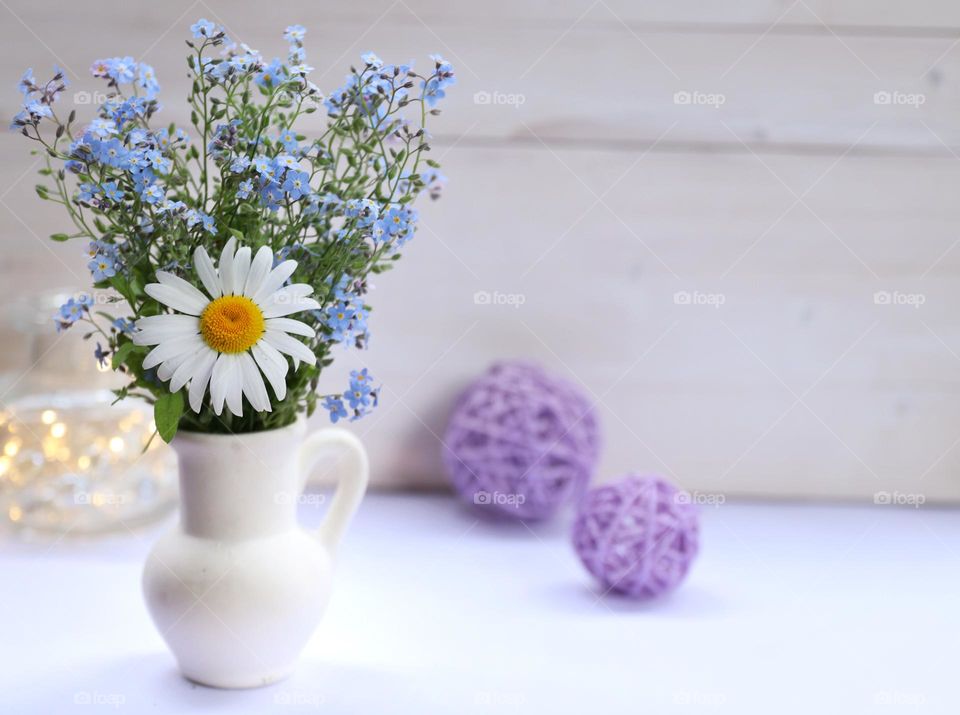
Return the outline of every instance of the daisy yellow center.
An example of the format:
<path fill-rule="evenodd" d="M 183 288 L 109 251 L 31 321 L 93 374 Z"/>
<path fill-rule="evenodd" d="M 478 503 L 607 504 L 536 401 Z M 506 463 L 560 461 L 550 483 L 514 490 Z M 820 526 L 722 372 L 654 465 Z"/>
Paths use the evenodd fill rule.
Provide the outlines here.
<path fill-rule="evenodd" d="M 251 299 L 243 296 L 230 295 L 218 298 L 210 302 L 200 317 L 200 331 L 205 342 L 212 348 L 222 353 L 242 353 L 252 347 L 262 336 L 265 330 L 265 321 L 262 311 Z"/>

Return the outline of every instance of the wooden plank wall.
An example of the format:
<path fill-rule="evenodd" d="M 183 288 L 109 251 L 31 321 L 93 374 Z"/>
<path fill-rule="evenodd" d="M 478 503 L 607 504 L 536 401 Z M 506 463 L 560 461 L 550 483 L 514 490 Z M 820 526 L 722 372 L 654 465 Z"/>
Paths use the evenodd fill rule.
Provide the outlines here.
<path fill-rule="evenodd" d="M 203 2 L 51 4 L 6 0 L 0 8 L 3 120 L 16 110 L 14 85 L 23 67 L 66 66 L 80 91 L 97 87 L 84 73 L 94 56 L 126 53 L 155 64 L 164 87 L 165 117 L 183 120 L 182 38 L 198 15 L 224 22 L 234 36 L 267 53 L 283 53 L 282 27 L 295 21 L 307 25 L 309 58 L 321 87 L 332 88 L 360 52 L 371 49 L 396 62 L 438 51 L 456 64 L 460 80 L 436 126 L 435 152 L 452 179 L 442 202 L 421 206 L 423 227 L 399 270 L 378 280 L 370 353 L 344 355 L 329 379 L 334 386 L 351 366 L 366 363 L 385 385 L 381 411 L 356 428 L 370 446 L 378 482 L 390 485 L 439 485 L 439 443 L 451 396 L 495 358 L 532 357 L 583 385 L 600 410 L 606 444 L 600 479 L 634 469 L 663 471 L 691 489 L 751 495 L 872 499 L 877 492 L 921 493 L 929 500 L 960 500 L 960 333 L 956 324 L 960 169 L 960 6 L 941 0 L 911 3 L 857 0 L 710 2 L 539 0 L 456 3 L 423 0 L 329 3 Z M 62 218 L 32 198 L 31 162 L 17 136 L 0 137 L 0 238 L 4 243 L 0 290 L 5 300 L 36 287 L 77 284 L 85 275 L 79 247 L 44 244 L 38 239 L 62 227 Z M 476 293 L 515 296 L 520 305 L 477 303 Z"/>

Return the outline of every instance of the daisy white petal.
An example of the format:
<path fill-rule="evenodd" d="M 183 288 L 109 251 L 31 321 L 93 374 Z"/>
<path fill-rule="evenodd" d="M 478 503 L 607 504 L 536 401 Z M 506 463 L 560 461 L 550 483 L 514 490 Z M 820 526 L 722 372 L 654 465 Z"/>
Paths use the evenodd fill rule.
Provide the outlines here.
<path fill-rule="evenodd" d="M 169 314 L 158 315 L 143 317 L 136 321 L 136 327 L 141 329 L 158 327 L 179 324 L 186 326 L 198 327 L 199 323 L 196 316 Z"/>
<path fill-rule="evenodd" d="M 214 365 L 217 359 L 218 354 L 212 350 L 202 354 L 202 361 L 197 367 L 196 371 L 190 381 L 189 394 L 189 399 L 190 405 L 194 412 L 199 413 L 201 408 L 204 395 L 211 376 Z"/>
<path fill-rule="evenodd" d="M 190 283 L 172 273 L 165 271 L 157 271 L 156 278 L 160 284 L 170 286 L 176 288 L 193 299 L 206 303 L 209 299 L 200 290 Z"/>
<path fill-rule="evenodd" d="M 245 245 L 237 251 L 234 258 L 233 273 L 233 286 L 231 292 L 235 295 L 243 295 L 244 288 L 251 264 L 251 249 Z"/>
<path fill-rule="evenodd" d="M 207 355 L 213 354 L 205 345 L 185 358 L 172 374 L 170 380 L 170 392 L 178 392 L 196 373 L 199 366 L 202 365 Z"/>
<path fill-rule="evenodd" d="M 258 303 L 267 298 L 283 285 L 286 280 L 292 275 L 298 265 L 296 261 L 292 260 L 286 260 L 281 263 L 271 271 L 255 294 L 251 296 Z"/>
<path fill-rule="evenodd" d="M 222 412 L 224 403 L 228 387 L 227 379 L 227 375 L 230 365 L 227 354 L 219 354 L 213 367 L 210 382 L 211 403 L 215 413 L 219 416 Z"/>
<path fill-rule="evenodd" d="M 316 356 L 307 346 L 283 332 L 269 329 L 267 329 L 264 334 L 263 340 L 268 344 L 275 348 L 282 353 L 286 354 L 297 360 L 301 360 L 313 366 L 316 361 Z"/>
<path fill-rule="evenodd" d="M 235 238 L 231 237 L 223 248 L 218 264 L 218 272 L 222 289 L 224 295 L 231 293 L 234 280 L 233 275 L 233 271 L 235 247 L 236 242 Z"/>
<path fill-rule="evenodd" d="M 260 371 L 249 353 L 243 353 L 238 356 L 242 377 L 242 391 L 256 411 L 271 411 L 270 401 Z"/>
<path fill-rule="evenodd" d="M 243 417 L 243 404 L 242 400 L 243 392 L 243 376 L 240 364 L 240 359 L 239 354 L 229 354 L 221 357 L 228 358 L 229 370 L 226 377 L 227 381 L 226 402 L 228 407 L 233 414 L 238 417 Z"/>
<path fill-rule="evenodd" d="M 268 246 L 262 246 L 257 252 L 253 259 L 242 293 L 246 296 L 252 298 L 258 291 L 270 272 L 273 260 L 273 254 L 271 250 Z"/>
<path fill-rule="evenodd" d="M 305 310 L 315 309 L 320 307 L 316 301 L 307 297 L 313 292 L 313 288 L 307 284 L 294 284 L 278 289 L 268 297 L 258 302 L 265 318 L 278 317 Z"/>
<path fill-rule="evenodd" d="M 197 274 L 205 288 L 211 297 L 215 299 L 222 295 L 222 290 L 217 272 L 207 252 L 203 246 L 198 246 L 194 253 L 194 262 Z"/>
<path fill-rule="evenodd" d="M 279 317 L 266 320 L 265 324 L 268 329 L 280 330 L 285 332 L 312 338 L 315 336 L 315 330 L 304 322 L 288 318 Z"/>
<path fill-rule="evenodd" d="M 305 297 L 311 295 L 313 292 L 313 286 L 305 283 L 295 283 L 283 287 L 275 291 L 271 297 L 283 296 L 292 297 Z"/>
<path fill-rule="evenodd" d="M 183 292 L 173 286 L 156 283 L 146 285 L 144 289 L 147 294 L 159 302 L 182 313 L 194 316 L 199 316 L 208 303 L 207 298 L 199 299 L 189 294 Z"/>
<path fill-rule="evenodd" d="M 162 381 L 169 381 L 177 369 L 193 355 L 195 351 L 184 351 L 162 362 L 157 369 L 157 377 Z M 171 386 L 171 392 L 176 392 Z M 200 349 L 204 349 L 206 346 L 202 346 Z"/>
<path fill-rule="evenodd" d="M 264 341 L 262 341 L 252 347 L 251 352 L 257 364 L 270 383 L 278 400 L 283 400 L 286 395 L 286 386 L 285 379 L 288 368 L 288 363 L 281 353 Z"/>
<path fill-rule="evenodd" d="M 199 330 L 199 321 L 197 317 L 185 315 L 161 315 L 142 318 L 136 321 L 135 325 L 138 330 L 132 335 L 132 340 L 135 345 L 155 345 L 163 341 L 176 337 L 184 337 L 197 334 Z"/>
<path fill-rule="evenodd" d="M 311 310 L 317 310 L 321 307 L 319 303 L 312 298 L 296 298 L 287 303 L 279 303 L 263 309 L 263 314 L 266 319 L 285 316 L 293 313 Z"/>
<path fill-rule="evenodd" d="M 164 341 L 151 350 L 145 358 L 142 365 L 144 369 L 149 369 L 178 355 L 185 353 L 189 353 L 195 350 L 203 344 L 200 336 L 188 336 L 186 337 L 174 338 L 168 341 Z"/>

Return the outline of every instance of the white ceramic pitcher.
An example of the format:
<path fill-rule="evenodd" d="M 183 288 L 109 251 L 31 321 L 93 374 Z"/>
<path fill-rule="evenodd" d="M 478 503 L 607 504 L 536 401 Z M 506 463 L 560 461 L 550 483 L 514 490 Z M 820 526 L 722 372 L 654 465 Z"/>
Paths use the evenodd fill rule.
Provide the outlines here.
<path fill-rule="evenodd" d="M 224 688 L 243 688 L 267 685 L 290 675 L 300 653 L 320 621 L 331 593 L 331 574 L 335 549 L 365 492 L 368 479 L 368 460 L 361 442 L 349 432 L 329 427 L 306 436 L 306 424 L 301 421 L 285 428 L 241 435 L 179 433 L 172 442 L 180 465 L 180 521 L 156 543 L 147 560 L 142 577 L 148 610 L 187 678 L 202 684 Z M 297 502 L 309 472 L 322 459 L 337 480 L 337 489 L 319 533 L 309 533 L 297 524 Z"/>

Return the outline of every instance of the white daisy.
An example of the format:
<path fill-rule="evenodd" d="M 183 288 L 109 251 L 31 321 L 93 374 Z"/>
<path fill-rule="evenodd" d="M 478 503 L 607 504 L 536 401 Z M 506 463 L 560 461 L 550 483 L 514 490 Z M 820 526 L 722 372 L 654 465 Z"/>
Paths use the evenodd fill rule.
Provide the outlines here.
<path fill-rule="evenodd" d="M 144 287 L 147 294 L 178 313 L 144 317 L 137 321 L 133 342 L 138 345 L 155 346 L 144 359 L 143 368 L 158 367 L 157 374 L 175 393 L 189 383 L 189 403 L 194 412 L 199 412 L 209 383 L 213 411 L 220 415 L 225 404 L 234 415 L 242 416 L 243 395 L 256 411 L 271 411 L 271 404 L 263 378 L 269 382 L 278 401 L 286 396 L 287 355 L 293 359 L 295 371 L 301 361 L 314 365 L 316 359 L 311 349 L 289 334 L 311 337 L 316 333 L 308 324 L 283 316 L 320 307 L 317 301 L 308 297 L 314 290 L 307 284 L 283 285 L 296 269 L 297 261 L 287 260 L 273 268 L 273 252 L 264 245 L 251 260 L 251 248 L 243 247 L 235 251 L 236 240 L 231 238 L 224 247 L 217 269 L 202 246 L 194 252 L 195 269 L 207 295 L 185 280 L 165 271 L 157 271 L 157 282 Z"/>

